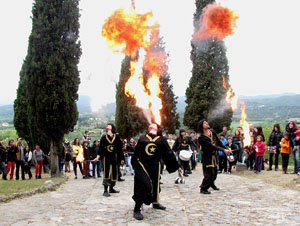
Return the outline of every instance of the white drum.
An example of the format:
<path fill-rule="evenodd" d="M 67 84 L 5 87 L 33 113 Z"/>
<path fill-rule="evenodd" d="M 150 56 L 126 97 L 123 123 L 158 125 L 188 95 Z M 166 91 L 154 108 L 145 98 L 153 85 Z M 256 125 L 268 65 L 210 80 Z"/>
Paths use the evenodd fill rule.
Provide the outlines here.
<path fill-rule="evenodd" d="M 188 150 L 181 150 L 179 154 L 179 156 L 180 160 L 185 161 L 189 161 L 192 155 L 192 153 Z"/>

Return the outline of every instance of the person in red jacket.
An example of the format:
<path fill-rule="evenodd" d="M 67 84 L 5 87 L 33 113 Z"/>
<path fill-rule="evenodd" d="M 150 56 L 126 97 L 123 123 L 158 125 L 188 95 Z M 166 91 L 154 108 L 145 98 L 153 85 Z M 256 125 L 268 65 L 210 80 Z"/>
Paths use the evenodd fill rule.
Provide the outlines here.
<path fill-rule="evenodd" d="M 255 173 L 260 173 L 262 168 L 262 161 L 266 148 L 266 146 L 264 142 L 263 143 L 263 138 L 260 134 L 257 138 L 257 142 L 255 143 L 253 147 L 255 151 L 256 155 L 255 163 L 256 169 Z"/>

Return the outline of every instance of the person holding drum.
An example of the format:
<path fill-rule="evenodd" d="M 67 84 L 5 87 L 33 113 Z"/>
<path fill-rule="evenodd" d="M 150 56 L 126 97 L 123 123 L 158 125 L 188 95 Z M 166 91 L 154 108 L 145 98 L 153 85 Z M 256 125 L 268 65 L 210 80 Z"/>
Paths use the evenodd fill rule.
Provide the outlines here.
<path fill-rule="evenodd" d="M 192 155 L 192 151 L 191 148 L 192 142 L 190 138 L 186 136 L 186 132 L 184 129 L 180 129 L 179 134 L 179 135 L 175 141 L 174 145 L 173 145 L 172 149 L 176 154 L 180 167 L 179 171 L 183 170 L 183 176 L 188 177 L 189 175 L 187 174 L 189 163 L 189 161 Z"/>

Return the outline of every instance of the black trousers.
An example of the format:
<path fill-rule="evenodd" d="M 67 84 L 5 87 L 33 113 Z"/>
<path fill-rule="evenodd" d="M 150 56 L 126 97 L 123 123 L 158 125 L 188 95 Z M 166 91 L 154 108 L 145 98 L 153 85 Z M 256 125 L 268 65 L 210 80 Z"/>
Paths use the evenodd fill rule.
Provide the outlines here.
<path fill-rule="evenodd" d="M 27 164 L 24 165 L 24 168 L 25 174 L 28 174 L 30 180 L 32 178 L 32 174 L 30 169 L 31 167 L 31 165 L 27 163 Z"/>
<path fill-rule="evenodd" d="M 254 168 L 255 158 L 255 154 L 251 154 L 250 156 L 249 154 L 249 158 L 248 156 L 250 170 L 253 170 Z"/>
<path fill-rule="evenodd" d="M 73 162 L 73 168 L 75 176 L 77 176 L 77 166 L 78 164 L 81 173 L 83 176 L 83 172 L 82 163 L 78 162 L 77 164 L 76 159 L 76 157 L 74 157 Z"/>
<path fill-rule="evenodd" d="M 273 161 L 273 157 L 275 154 L 275 169 L 278 169 L 278 164 L 279 156 L 279 152 L 276 152 L 276 154 L 270 153 L 269 156 L 269 169 L 272 169 Z"/>
<path fill-rule="evenodd" d="M 224 170 L 224 172 L 227 172 L 227 156 L 219 156 L 219 171 L 223 172 L 222 171 Z"/>
<path fill-rule="evenodd" d="M 207 190 L 211 187 L 215 185 L 214 183 L 217 178 L 217 167 L 207 167 L 207 165 L 205 164 L 203 164 L 203 173 L 204 177 L 201 186 L 200 185 L 201 189 L 202 190 L 206 191 Z"/>
<path fill-rule="evenodd" d="M 286 170 L 287 170 L 289 161 L 289 154 L 281 153 L 282 159 L 282 168 Z"/>
<path fill-rule="evenodd" d="M 24 161 L 18 160 L 16 162 L 16 180 L 20 179 L 19 178 L 19 173 L 21 167 L 21 174 L 22 180 L 25 180 L 25 176 L 24 165 Z"/>
<path fill-rule="evenodd" d="M 186 161 L 180 160 L 180 164 L 183 170 L 184 174 L 185 176 L 189 170 L 189 161 Z"/>
<path fill-rule="evenodd" d="M 0 168 L 2 172 L 2 176 L 3 174 L 2 178 L 5 179 L 6 179 L 6 167 L 5 163 L 0 161 Z"/>

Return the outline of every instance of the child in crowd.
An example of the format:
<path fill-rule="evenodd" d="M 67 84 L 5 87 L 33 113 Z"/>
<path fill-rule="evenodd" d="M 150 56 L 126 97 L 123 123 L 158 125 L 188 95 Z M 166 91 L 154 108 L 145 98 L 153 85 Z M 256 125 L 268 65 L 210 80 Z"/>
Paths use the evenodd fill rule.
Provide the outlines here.
<path fill-rule="evenodd" d="M 296 126 L 297 124 L 297 129 L 295 133 L 296 135 L 296 137 L 292 140 L 294 148 L 294 151 L 298 150 L 297 149 L 297 141 L 299 141 L 300 139 L 300 120 L 298 120 Z"/>
<path fill-rule="evenodd" d="M 227 174 L 227 158 L 226 154 L 222 151 L 218 151 L 219 161 L 219 173 L 222 173 L 224 169 L 224 173 Z M 227 139 L 226 139 L 224 134 L 221 134 L 220 137 L 220 139 L 224 146 L 227 146 L 228 144 L 228 143 Z"/>
<path fill-rule="evenodd" d="M 287 174 L 287 170 L 289 161 L 289 156 L 291 153 L 291 142 L 289 138 L 289 134 L 288 133 L 284 133 L 284 139 L 283 137 L 280 143 L 281 147 L 282 163 L 282 170 L 284 174 Z"/>
<path fill-rule="evenodd" d="M 234 145 L 232 137 L 228 137 L 228 146 L 226 147 L 232 151 L 233 155 L 233 162 L 231 159 L 229 162 L 229 167 L 228 174 L 231 174 L 232 168 L 232 166 L 236 165 L 238 157 L 238 154 L 239 148 L 235 143 Z M 229 156 L 228 154 L 227 157 Z"/>
<path fill-rule="evenodd" d="M 255 169 L 256 169 L 255 173 L 260 173 L 262 169 L 263 158 L 266 148 L 266 146 L 264 142 L 263 143 L 263 138 L 260 134 L 258 137 L 257 135 L 257 141 L 254 145 L 253 147 L 255 151 L 256 156 L 255 163 Z"/>

